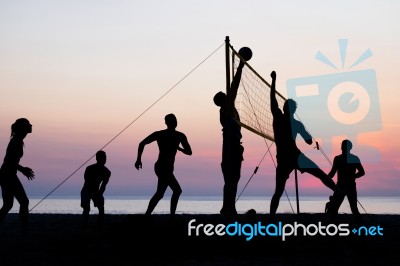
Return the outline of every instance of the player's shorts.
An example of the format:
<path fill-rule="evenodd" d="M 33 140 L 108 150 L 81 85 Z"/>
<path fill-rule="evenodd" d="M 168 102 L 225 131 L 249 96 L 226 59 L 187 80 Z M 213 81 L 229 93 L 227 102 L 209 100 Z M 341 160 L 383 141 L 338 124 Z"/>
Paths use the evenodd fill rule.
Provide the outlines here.
<path fill-rule="evenodd" d="M 90 211 L 90 205 L 91 199 L 95 205 L 93 206 L 98 208 L 104 206 L 104 197 L 101 195 L 93 195 L 83 190 L 81 192 L 81 207 L 84 209 L 89 209 Z"/>
<path fill-rule="evenodd" d="M 277 165 L 277 176 L 280 177 L 288 179 L 290 174 L 294 169 L 298 169 L 301 173 L 304 173 L 307 169 L 318 168 L 318 167 L 315 163 L 302 153 L 301 153 L 296 157 L 291 157 L 289 156 L 281 158 L 278 158 Z"/>

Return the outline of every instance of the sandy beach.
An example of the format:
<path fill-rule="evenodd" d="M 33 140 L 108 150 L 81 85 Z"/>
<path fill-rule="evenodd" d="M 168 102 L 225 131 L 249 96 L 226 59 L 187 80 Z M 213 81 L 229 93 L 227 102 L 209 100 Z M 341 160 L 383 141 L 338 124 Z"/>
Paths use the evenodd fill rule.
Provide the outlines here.
<path fill-rule="evenodd" d="M 41 265 L 45 266 L 50 265 L 398 265 L 398 255 L 400 251 L 400 215 L 365 215 L 362 226 L 378 228 L 382 228 L 381 235 L 376 230 L 360 236 L 351 233 L 347 236 L 298 235 L 286 237 L 284 242 L 280 236 L 255 236 L 249 241 L 244 235 L 238 236 L 219 235 L 206 236 L 200 227 L 198 236 L 195 235 L 196 229 L 192 229 L 191 236 L 188 235 L 188 224 L 193 218 L 192 227 L 199 224 L 226 225 L 235 222 L 225 220 L 219 215 L 179 215 L 173 220 L 167 215 L 154 215 L 149 218 L 139 215 L 106 215 L 104 224 L 100 229 L 96 225 L 96 213 L 90 216 L 89 227 L 84 230 L 81 226 L 81 216 L 69 214 L 30 214 L 30 233 L 23 236 L 17 214 L 9 214 L 0 228 L 0 265 Z M 282 214 L 277 217 L 276 224 L 302 224 L 306 226 L 312 224 L 329 225 L 324 214 L 316 213 L 314 214 Z M 249 217 L 243 214 L 237 218 L 238 224 L 269 224 L 267 215 L 260 215 Z M 339 224 L 348 224 L 350 229 L 355 228 L 351 215 L 343 214 L 339 217 Z"/>

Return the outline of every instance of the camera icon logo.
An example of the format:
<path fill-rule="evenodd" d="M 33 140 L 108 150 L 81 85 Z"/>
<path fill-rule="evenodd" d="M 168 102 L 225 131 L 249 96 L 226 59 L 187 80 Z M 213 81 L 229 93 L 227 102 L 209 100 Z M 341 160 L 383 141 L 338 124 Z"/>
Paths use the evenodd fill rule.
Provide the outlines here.
<path fill-rule="evenodd" d="M 297 114 L 308 130 L 314 137 L 322 139 L 322 143 L 324 150 L 328 153 L 332 151 L 332 138 L 346 135 L 347 138 L 351 139 L 358 153 L 363 157 L 365 157 L 364 161 L 380 161 L 380 153 L 374 147 L 357 144 L 357 136 L 362 133 L 377 131 L 382 128 L 376 72 L 372 69 L 342 72 L 324 75 L 313 76 L 290 79 L 286 81 L 287 96 L 296 101 L 298 105 Z M 339 44 L 343 67 L 346 54 L 347 40 L 339 40 Z M 320 61 L 333 68 L 338 69 L 322 53 L 318 52 L 316 58 Z M 372 55 L 372 52 L 368 49 L 350 68 L 362 62 Z"/>

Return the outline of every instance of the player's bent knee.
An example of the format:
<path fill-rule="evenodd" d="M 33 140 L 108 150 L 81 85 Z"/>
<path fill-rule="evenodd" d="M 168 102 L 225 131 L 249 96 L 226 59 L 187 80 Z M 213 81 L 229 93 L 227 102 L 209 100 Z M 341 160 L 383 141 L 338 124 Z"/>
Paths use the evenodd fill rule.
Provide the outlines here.
<path fill-rule="evenodd" d="M 180 188 L 178 189 L 177 189 L 172 193 L 178 196 L 182 194 L 182 189 Z"/>
<path fill-rule="evenodd" d="M 164 193 L 156 193 L 154 196 L 155 199 L 160 200 L 164 197 Z"/>

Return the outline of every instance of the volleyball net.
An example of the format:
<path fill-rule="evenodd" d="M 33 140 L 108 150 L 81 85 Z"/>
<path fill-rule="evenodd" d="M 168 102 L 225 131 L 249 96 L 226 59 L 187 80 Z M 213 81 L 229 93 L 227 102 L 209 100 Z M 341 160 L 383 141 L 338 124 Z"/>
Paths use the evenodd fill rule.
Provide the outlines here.
<path fill-rule="evenodd" d="M 245 63 L 242 71 L 242 75 L 237 96 L 236 99 L 235 104 L 240 116 L 240 122 L 243 127 L 252 132 L 272 141 L 274 141 L 274 136 L 272 123 L 273 119 L 270 107 L 270 84 L 256 71 L 252 68 L 248 62 L 244 61 Z M 230 63 L 231 67 L 231 76 L 233 77 L 239 64 L 240 60 L 243 60 L 235 49 L 229 44 L 229 56 L 227 53 L 227 63 Z M 276 94 L 279 106 L 283 106 L 284 101 L 286 100 L 280 93 L 276 92 Z"/>

